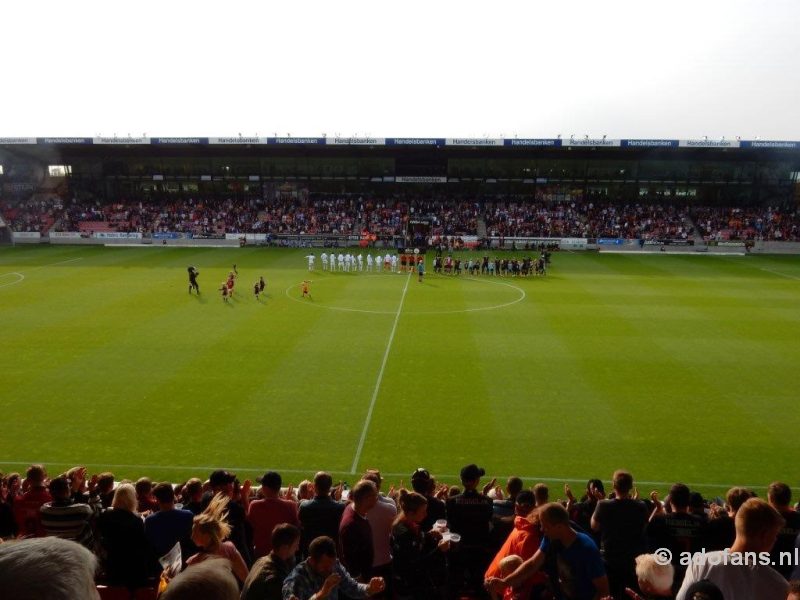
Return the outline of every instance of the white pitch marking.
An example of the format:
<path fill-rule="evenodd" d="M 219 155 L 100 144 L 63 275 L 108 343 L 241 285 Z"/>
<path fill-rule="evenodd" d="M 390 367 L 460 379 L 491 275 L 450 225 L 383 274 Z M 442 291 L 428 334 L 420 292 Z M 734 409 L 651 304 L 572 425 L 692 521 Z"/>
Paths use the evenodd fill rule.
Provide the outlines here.
<path fill-rule="evenodd" d="M 5 276 L 13 275 L 17 276 L 17 279 L 8 283 L 0 284 L 0 288 L 7 287 L 17 284 L 24 280 L 25 278 L 23 274 L 16 272 L 11 272 L 0 275 L 0 278 L 7 277 Z"/>
<path fill-rule="evenodd" d="M 351 468 L 351 473 L 355 474 L 364 444 L 381 384 L 390 351 L 393 341 L 412 274 L 413 273 L 409 272 L 395 317 L 393 325 L 388 341 L 369 407 L 353 462 Z"/>
<path fill-rule="evenodd" d="M 800 277 L 795 276 L 788 274 L 780 272 L 765 268 L 760 268 L 760 270 L 771 273 L 776 275 L 795 280 L 800 280 Z"/>

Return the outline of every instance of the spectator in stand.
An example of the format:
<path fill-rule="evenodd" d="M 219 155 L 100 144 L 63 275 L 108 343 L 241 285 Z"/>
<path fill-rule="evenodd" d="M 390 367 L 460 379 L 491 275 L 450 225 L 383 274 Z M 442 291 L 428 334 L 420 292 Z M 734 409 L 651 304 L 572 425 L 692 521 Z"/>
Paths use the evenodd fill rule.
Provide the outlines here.
<path fill-rule="evenodd" d="M 733 544 L 736 534 L 734 521 L 736 513 L 746 500 L 755 497 L 755 493 L 745 488 L 734 487 L 727 492 L 725 509 L 718 507 L 712 510 L 711 518 L 707 524 L 705 536 L 706 550 L 724 550 Z"/>
<path fill-rule="evenodd" d="M 367 517 L 368 512 L 378 503 L 378 489 L 372 481 L 361 480 L 352 489 L 349 498 L 352 502 L 345 507 L 339 527 L 339 553 L 342 563 L 352 577 L 361 582 L 366 582 L 371 578 L 374 555 L 374 550 L 372 529 Z"/>
<path fill-rule="evenodd" d="M 313 540 L 309 546 L 308 558 L 293 569 L 283 586 L 283 599 L 310 600 L 313 596 L 314 600 L 338 600 L 341 593 L 348 598 L 355 599 L 365 598 L 383 591 L 386 583 L 380 578 L 373 578 L 367 583 L 358 583 L 337 560 L 336 544 L 331 538 L 323 536 Z"/>
<path fill-rule="evenodd" d="M 422 527 L 427 511 L 428 500 L 421 494 L 400 489 L 399 501 L 401 510 L 392 527 L 391 545 L 393 557 L 394 577 L 393 585 L 397 599 L 432 600 L 445 598 L 446 585 L 446 570 L 442 558 L 449 549 L 449 541 L 444 541 L 441 534 L 433 530 L 427 531 Z"/>
<path fill-rule="evenodd" d="M 239 588 L 235 577 L 226 561 L 222 559 L 215 559 L 206 561 L 189 569 L 184 570 L 171 580 L 160 600 L 239 600 Z"/>
<path fill-rule="evenodd" d="M 9 479 L 0 473 L 0 541 L 5 538 L 12 538 L 16 536 L 16 532 L 17 526 L 14 518 L 13 507 L 13 497 L 9 490 Z"/>
<path fill-rule="evenodd" d="M 94 600 L 100 599 L 95 584 L 96 558 L 88 549 L 74 542 L 52 537 L 40 539 L 27 539 L 0 544 L 0 595 L 10 600 Z"/>
<path fill-rule="evenodd" d="M 200 514 L 203 509 L 203 482 L 197 478 L 192 478 L 187 481 L 184 487 L 182 496 L 183 498 L 183 508 L 188 510 L 195 515 Z"/>
<path fill-rule="evenodd" d="M 621 597 L 626 587 L 635 589 L 637 585 L 635 570 L 635 557 L 646 552 L 645 533 L 649 515 L 646 505 L 642 502 L 631 497 L 633 486 L 633 477 L 627 471 L 619 470 L 613 474 L 613 486 L 615 495 L 613 499 L 599 501 L 591 521 L 591 528 L 601 534 L 601 549 L 613 597 Z"/>
<path fill-rule="evenodd" d="M 298 485 L 297 492 L 297 496 L 298 502 L 305 500 L 309 500 L 313 499 L 314 495 L 314 487 L 313 482 L 308 480 L 304 480 Z"/>
<path fill-rule="evenodd" d="M 651 496 L 654 506 L 647 528 L 647 535 L 650 541 L 651 551 L 661 548 L 668 548 L 672 553 L 672 564 L 675 569 L 676 592 L 683 579 L 687 567 L 681 564 L 680 557 L 683 552 L 695 553 L 705 547 L 703 536 L 705 524 L 701 518 L 689 512 L 690 497 L 691 493 L 687 485 L 676 483 L 671 487 L 667 501 L 670 510 L 666 512 L 655 491 Z"/>
<path fill-rule="evenodd" d="M 268 555 L 260 558 L 256 561 L 245 582 L 241 596 L 241 600 L 281 600 L 283 584 L 295 565 L 295 556 L 299 549 L 300 539 L 300 529 L 294 525 L 286 523 L 276 526 L 272 532 L 271 541 L 271 550 Z"/>
<path fill-rule="evenodd" d="M 58 537 L 76 542 L 88 548 L 93 550 L 94 542 L 92 530 L 95 516 L 99 513 L 99 502 L 95 497 L 93 506 L 82 502 L 74 502 L 71 495 L 72 490 L 66 477 L 56 477 L 49 482 L 48 490 L 53 500 L 43 505 L 40 510 L 42 524 L 46 535 Z"/>
<path fill-rule="evenodd" d="M 426 498 L 427 502 L 427 508 L 426 515 L 421 524 L 423 530 L 427 531 L 433 528 L 434 524 L 437 520 L 446 520 L 446 507 L 445 502 L 435 496 L 436 486 L 435 480 L 425 468 L 418 468 L 411 476 L 411 482 L 413 490 Z"/>
<path fill-rule="evenodd" d="M 533 492 L 526 490 L 519 492 L 516 496 L 514 508 L 515 513 L 513 530 L 509 535 L 489 566 L 484 575 L 485 580 L 503 576 L 500 567 L 501 561 L 510 556 L 518 556 L 524 561 L 532 558 L 539 548 L 541 541 L 541 529 L 538 515 L 535 510 L 535 502 Z M 539 597 L 547 581 L 545 573 L 538 571 L 530 578 L 520 584 L 519 597 L 524 598 Z"/>
<path fill-rule="evenodd" d="M 142 477 L 136 482 L 135 487 L 137 499 L 137 513 L 144 514 L 158 510 L 158 503 L 156 499 L 152 494 L 153 485 L 151 480 L 146 477 Z"/>
<path fill-rule="evenodd" d="M 97 492 L 103 509 L 107 509 L 111 507 L 114 495 L 114 475 L 108 471 L 97 475 Z"/>
<path fill-rule="evenodd" d="M 194 514 L 190 511 L 176 508 L 174 489 L 169 483 L 158 483 L 153 490 L 153 495 L 158 503 L 158 511 L 148 516 L 144 522 L 144 528 L 145 534 L 156 556 L 161 557 L 168 553 L 176 543 L 180 543 L 183 560 L 192 555 L 198 551 L 191 540 Z"/>
<path fill-rule="evenodd" d="M 575 531 L 570 525 L 569 516 L 565 508 L 559 503 L 550 503 L 538 509 L 543 536 L 539 549 L 512 574 L 503 578 L 495 578 L 487 580 L 487 587 L 497 593 L 509 586 L 516 588 L 525 582 L 544 566 L 548 554 L 553 555 L 558 565 L 557 576 L 558 593 L 565 600 L 575 600 L 604 599 L 609 596 L 609 585 L 601 555 L 592 539 L 588 535 Z"/>
<path fill-rule="evenodd" d="M 75 503 L 89 503 L 89 492 L 95 490 L 97 479 L 95 475 L 91 480 L 91 486 L 87 486 L 87 470 L 85 466 L 76 466 L 67 471 L 66 477 L 70 484 L 70 492 L 71 500 Z"/>
<path fill-rule="evenodd" d="M 291 498 L 291 488 L 287 491 L 286 498 L 281 497 L 282 478 L 278 473 L 268 470 L 260 480 L 261 485 L 260 498 L 249 504 L 247 519 L 252 527 L 255 551 L 254 556 L 258 559 L 269 554 L 272 549 L 272 533 L 276 526 L 284 523 L 299 526 L 298 512 L 297 505 Z"/>
<path fill-rule="evenodd" d="M 790 588 L 789 593 L 786 600 L 800 600 L 800 580 L 792 580 L 790 583 Z"/>
<path fill-rule="evenodd" d="M 735 518 L 736 538 L 729 554 L 724 551 L 709 552 L 704 555 L 704 560 L 694 561 L 689 565 L 680 590 L 677 595 L 677 600 L 687 600 L 691 598 L 688 594 L 689 587 L 699 580 L 708 579 L 718 586 L 726 600 L 785 600 L 790 586 L 783 576 L 771 567 L 759 563 L 758 553 L 766 553 L 770 552 L 785 521 L 778 511 L 761 499 L 751 498 L 745 502 L 737 513 Z"/>
<path fill-rule="evenodd" d="M 33 465 L 27 469 L 25 483 L 27 487 L 27 491 L 14 500 L 14 512 L 19 537 L 26 537 L 30 536 L 41 537 L 46 535 L 41 523 L 40 509 L 46 502 L 51 502 L 52 498 L 46 487 L 46 471 L 42 465 Z"/>
<path fill-rule="evenodd" d="M 543 483 L 537 483 L 532 489 L 534 496 L 536 507 L 541 507 L 549 503 L 549 489 L 547 485 Z"/>
<path fill-rule="evenodd" d="M 796 565 L 791 561 L 781 560 L 781 553 L 787 553 L 789 557 L 794 555 L 795 542 L 800 534 L 800 514 L 791 508 L 791 489 L 787 484 L 779 482 L 772 482 L 768 488 L 767 497 L 769 504 L 780 513 L 785 522 L 779 533 L 771 552 L 773 564 L 778 572 L 789 580 Z"/>
<path fill-rule="evenodd" d="M 672 564 L 662 564 L 657 556 L 653 554 L 644 554 L 636 557 L 636 572 L 639 588 L 645 597 L 653 600 L 660 598 L 669 599 L 673 598 L 673 583 L 675 579 L 675 570 Z M 630 588 L 626 592 L 635 600 L 641 599 L 641 596 L 632 596 Z M 676 584 L 680 586 L 680 579 Z"/>
<path fill-rule="evenodd" d="M 220 493 L 229 499 L 227 507 L 227 523 L 231 529 L 229 537 L 248 567 L 253 563 L 252 540 L 252 529 L 246 518 L 247 510 L 241 501 L 242 497 L 248 502 L 250 490 L 250 482 L 246 480 L 238 498 L 235 490 L 236 476 L 225 470 L 217 470 L 211 473 L 209 480 L 210 490 L 204 493 L 202 500 L 203 511 L 205 511 L 215 496 Z"/>
<path fill-rule="evenodd" d="M 385 596 L 391 597 L 392 593 L 391 585 L 392 575 L 392 557 L 390 545 L 390 539 L 393 525 L 397 516 L 397 506 L 393 500 L 380 493 L 382 482 L 380 471 L 372 469 L 365 473 L 363 480 L 372 482 L 376 487 L 378 494 L 376 503 L 366 514 L 372 533 L 372 541 L 374 554 L 371 575 L 383 578 L 387 585 Z"/>
<path fill-rule="evenodd" d="M 307 553 L 310 542 L 321 536 L 331 537 L 334 541 L 338 541 L 339 526 L 345 506 L 336 499 L 331 498 L 332 479 L 329 473 L 319 471 L 314 478 L 314 485 L 315 495 L 313 499 L 301 502 L 299 509 L 299 519 L 302 525 L 301 548 L 304 555 Z"/>
<path fill-rule="evenodd" d="M 249 573 L 246 563 L 234 544 L 226 539 L 231 535 L 232 528 L 226 521 L 228 515 L 226 511 L 231 499 L 223 494 L 216 494 L 202 513 L 193 518 L 192 541 L 200 550 L 188 559 L 187 564 L 189 566 L 197 564 L 211 558 L 220 557 L 228 560 L 234 574 L 242 585 L 245 581 Z"/>
<path fill-rule="evenodd" d="M 461 469 L 460 476 L 464 492 L 447 500 L 447 512 L 450 530 L 461 536 L 458 552 L 454 552 L 451 561 L 451 582 L 457 589 L 465 586 L 474 590 L 481 590 L 483 581 L 483 575 L 490 561 L 489 547 L 493 509 L 493 501 L 477 489 L 481 478 L 486 472 L 473 463 Z M 489 484 L 489 489 L 494 484 Z"/>
<path fill-rule="evenodd" d="M 100 514 L 97 520 L 97 534 L 99 538 L 99 553 L 104 574 L 103 583 L 135 588 L 147 585 L 149 579 L 159 573 L 159 567 L 154 553 L 145 535 L 143 521 L 136 512 L 136 493 L 133 485 L 124 483 L 117 486 L 111 508 Z"/>
<path fill-rule="evenodd" d="M 502 494 L 494 499 L 493 504 L 494 517 L 497 519 L 508 518 L 513 521 L 515 514 L 515 504 L 516 496 L 522 491 L 523 485 L 522 479 L 518 477 L 513 476 L 508 478 L 506 485 L 506 496 L 502 498 Z M 497 490 L 500 490 L 499 485 Z"/>
<path fill-rule="evenodd" d="M 567 507 L 571 520 L 585 533 L 591 536 L 598 545 L 600 545 L 600 537 L 598 533 L 593 531 L 591 527 L 591 518 L 595 511 L 599 501 L 605 499 L 604 483 L 598 479 L 590 479 L 587 484 L 585 493 L 580 500 L 576 502 L 576 500 L 569 486 L 565 484 L 565 494 L 568 500 Z"/>

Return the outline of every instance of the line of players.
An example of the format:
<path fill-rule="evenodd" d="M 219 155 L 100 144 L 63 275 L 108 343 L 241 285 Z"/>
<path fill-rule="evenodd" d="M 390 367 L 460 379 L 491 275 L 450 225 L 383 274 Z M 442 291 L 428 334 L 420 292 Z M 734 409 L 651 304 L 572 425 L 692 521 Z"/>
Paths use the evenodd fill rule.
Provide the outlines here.
<path fill-rule="evenodd" d="M 356 272 L 364 272 L 365 263 L 366 261 L 366 272 L 398 272 L 399 259 L 396 254 L 377 255 L 374 257 L 368 252 L 365 262 L 363 254 L 354 255 L 350 253 L 345 254 L 341 253 L 337 255 L 333 253 L 329 254 L 323 252 L 320 256 L 323 271 Z M 308 271 L 314 271 L 316 255 L 312 253 L 305 257 L 308 263 Z"/>
<path fill-rule="evenodd" d="M 549 259 L 549 253 L 542 253 L 541 257 L 535 258 L 526 257 L 522 259 L 491 258 L 487 255 L 481 260 L 476 259 L 462 260 L 449 255 L 446 257 L 436 256 L 433 261 L 433 273 L 459 275 L 463 273 L 470 275 L 508 276 L 513 277 L 535 275 L 545 276 Z"/>

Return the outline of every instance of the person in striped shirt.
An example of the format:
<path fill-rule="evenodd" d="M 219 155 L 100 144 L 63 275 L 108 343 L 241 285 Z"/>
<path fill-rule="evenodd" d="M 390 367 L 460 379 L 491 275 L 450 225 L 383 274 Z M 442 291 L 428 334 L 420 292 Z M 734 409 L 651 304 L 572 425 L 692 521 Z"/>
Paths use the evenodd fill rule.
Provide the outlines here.
<path fill-rule="evenodd" d="M 53 501 L 44 504 L 40 509 L 41 522 L 46 535 L 71 540 L 91 549 L 94 543 L 92 531 L 92 523 L 100 509 L 99 502 L 95 496 L 92 505 L 84 503 L 74 502 L 71 498 L 71 492 L 70 483 L 66 477 L 58 477 L 51 480 L 49 484 L 49 491 Z"/>

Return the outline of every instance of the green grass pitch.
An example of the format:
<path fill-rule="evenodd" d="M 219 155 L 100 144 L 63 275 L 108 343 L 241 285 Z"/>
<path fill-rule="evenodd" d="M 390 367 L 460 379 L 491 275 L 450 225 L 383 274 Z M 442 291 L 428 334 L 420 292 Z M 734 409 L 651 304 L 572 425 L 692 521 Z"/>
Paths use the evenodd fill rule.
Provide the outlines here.
<path fill-rule="evenodd" d="M 447 277 L 429 273 L 422 284 L 405 274 L 349 274 L 306 271 L 305 251 L 256 248 L 235 249 L 117 248 L 56 246 L 0 248 L 0 469 L 7 472 L 41 460 L 53 471 L 76 464 L 110 469 L 119 477 L 151 476 L 176 481 L 224 466 L 251 478 L 272 467 L 294 481 L 323 468 L 352 483 L 354 470 L 379 466 L 396 483 L 421 465 L 450 482 L 464 464 L 475 461 L 493 475 L 578 484 L 590 477 L 608 479 L 615 468 L 629 468 L 645 488 L 666 486 L 658 482 L 685 481 L 708 493 L 721 494 L 730 483 L 763 486 L 776 479 L 798 485 L 800 458 L 800 257 L 579 254 L 555 253 L 548 277 L 531 279 Z M 227 306 L 216 291 L 234 262 L 240 273 L 235 297 Z M 201 297 L 188 295 L 186 266 L 200 269 Z M 260 274 L 267 278 L 267 296 L 256 302 L 251 287 Z M 301 300 L 298 282 L 310 278 L 313 300 Z"/>

